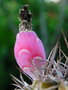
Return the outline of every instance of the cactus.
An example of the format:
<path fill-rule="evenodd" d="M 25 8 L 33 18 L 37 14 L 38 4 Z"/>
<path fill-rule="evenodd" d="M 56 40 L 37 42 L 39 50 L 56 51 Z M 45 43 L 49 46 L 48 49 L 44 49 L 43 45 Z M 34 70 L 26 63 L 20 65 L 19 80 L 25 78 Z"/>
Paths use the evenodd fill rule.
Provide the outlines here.
<path fill-rule="evenodd" d="M 40 57 L 31 58 L 33 57 L 31 56 L 29 55 L 28 50 L 21 51 L 19 54 L 19 58 L 21 54 L 23 56 L 19 59 L 18 57 L 15 58 L 19 60 L 21 59 L 21 61 L 25 54 L 26 57 L 25 58 L 26 61 L 27 59 L 28 63 L 25 61 L 27 64 L 26 66 L 30 68 L 26 70 L 27 71 L 23 73 L 28 76 L 29 79 L 31 76 L 32 84 L 33 85 L 29 85 L 26 81 L 24 81 L 22 74 L 22 70 L 24 71 L 24 69 L 22 69 L 22 65 L 24 65 L 23 63 L 25 62 L 20 63 L 18 60 L 19 65 L 21 64 L 20 76 L 20 80 L 15 77 L 16 76 L 11 75 L 13 80 L 15 83 L 16 84 L 12 84 L 16 86 L 15 90 L 68 90 L 68 56 L 66 56 L 64 52 L 62 50 L 59 44 L 59 41 L 57 41 L 56 45 L 54 47 L 51 51 L 48 58 L 46 59 L 48 60 L 46 60 L 43 46 L 41 42 L 41 40 L 39 44 L 42 46 L 41 50 L 40 48 L 37 49 L 41 52 L 36 51 L 36 50 L 33 52 L 34 51 L 30 52 L 33 53 L 33 54 L 31 55 L 35 56 L 34 55 L 35 52 L 35 55 L 39 55 Z M 23 32 L 29 32 L 27 31 L 34 32 L 29 30 L 33 29 L 32 28 L 31 21 L 31 14 L 29 10 L 28 12 L 27 6 L 27 5 L 23 8 L 25 9 L 20 10 L 20 15 L 21 23 L 19 29 L 21 33 L 23 29 Z M 67 47 L 68 49 L 68 43 L 66 38 L 63 32 L 62 33 Z M 65 57 L 65 63 L 62 62 L 62 58 L 63 57 L 61 56 Z M 56 53 L 58 53 L 57 60 L 55 59 L 56 55 Z M 32 61 L 30 62 L 28 58 L 30 58 L 30 56 Z M 31 48 L 30 46 L 31 50 L 33 50 L 32 47 L 31 45 Z M 14 50 L 16 51 L 18 47 L 17 45 L 17 48 Z M 15 53 L 15 57 L 17 54 L 18 53 Z M 17 38 L 18 40 L 20 39 L 18 38 Z M 29 45 L 28 43 L 27 47 Z M 40 47 L 39 45 L 37 46 Z M 60 55 L 62 54 L 62 56 Z M 32 66 L 32 70 L 31 68 Z M 19 48 L 20 50 L 20 47 Z M 24 54 L 23 53 L 24 51 Z"/>

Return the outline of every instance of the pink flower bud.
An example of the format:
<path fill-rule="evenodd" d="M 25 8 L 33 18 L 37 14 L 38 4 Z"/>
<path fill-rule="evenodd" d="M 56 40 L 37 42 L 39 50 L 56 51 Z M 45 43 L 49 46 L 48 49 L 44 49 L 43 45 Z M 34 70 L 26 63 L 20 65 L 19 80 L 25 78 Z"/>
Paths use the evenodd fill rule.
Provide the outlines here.
<path fill-rule="evenodd" d="M 34 71 L 34 67 L 32 61 L 32 60 L 36 60 L 37 59 L 37 61 L 34 61 L 37 63 L 38 61 L 38 66 L 42 67 L 41 66 L 44 64 L 39 61 L 38 60 L 39 58 L 44 61 L 45 61 L 46 58 L 44 49 L 43 45 L 41 41 L 38 37 L 34 31 L 22 31 L 18 33 L 16 39 L 14 50 L 15 57 L 18 64 L 20 68 L 24 71 L 29 75 L 30 73 L 29 69 L 32 69 L 30 70 Z"/>

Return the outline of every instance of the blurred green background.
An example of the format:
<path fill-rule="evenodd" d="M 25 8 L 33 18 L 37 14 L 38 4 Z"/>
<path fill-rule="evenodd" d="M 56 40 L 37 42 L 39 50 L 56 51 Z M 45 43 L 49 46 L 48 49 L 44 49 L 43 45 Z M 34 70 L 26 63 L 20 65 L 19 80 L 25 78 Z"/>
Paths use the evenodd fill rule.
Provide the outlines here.
<path fill-rule="evenodd" d="M 18 17 L 19 10 L 22 6 L 23 5 L 28 4 L 30 5 L 30 9 L 33 15 L 32 24 L 33 22 L 33 29 L 38 35 L 41 39 L 45 47 L 47 58 L 50 51 L 55 44 L 59 36 L 61 35 L 61 41 L 63 50 L 67 52 L 67 48 L 65 46 L 64 41 L 61 34 L 61 32 L 62 28 L 64 32 L 67 38 L 68 38 L 68 0 L 62 0 L 59 2 L 58 3 L 48 2 L 45 0 L 0 0 L 0 90 L 13 90 L 14 87 L 10 84 L 13 82 L 10 76 L 10 74 L 12 74 L 16 76 L 17 77 L 19 77 L 19 72 L 16 67 L 17 65 L 16 60 L 15 62 L 14 51 L 14 45 L 17 32 L 18 34 L 19 26 L 19 22 L 20 24 Z M 28 82 L 30 81 L 27 78 Z"/>

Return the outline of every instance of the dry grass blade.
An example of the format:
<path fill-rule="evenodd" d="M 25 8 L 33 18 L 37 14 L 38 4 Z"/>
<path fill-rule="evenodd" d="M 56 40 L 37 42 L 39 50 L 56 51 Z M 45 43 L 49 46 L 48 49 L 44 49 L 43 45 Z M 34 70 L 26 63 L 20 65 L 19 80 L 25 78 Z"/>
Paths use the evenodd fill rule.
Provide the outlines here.
<path fill-rule="evenodd" d="M 12 74 L 11 76 L 13 80 L 16 84 L 12 84 L 21 90 L 24 90 L 25 87 L 27 90 L 32 90 L 32 88 L 24 81 L 21 73 L 20 72 L 20 77 L 21 81 L 14 76 Z M 16 90 L 18 90 L 17 88 Z"/>
<path fill-rule="evenodd" d="M 61 31 L 65 41 L 67 48 L 68 50 L 68 42 L 66 37 L 63 31 L 64 30 Z"/>
<path fill-rule="evenodd" d="M 60 50 L 65 58 L 66 58 L 67 61 L 68 59 L 68 58 L 64 52 L 60 49 Z"/>
<path fill-rule="evenodd" d="M 52 54 L 51 59 L 54 60 L 58 47 L 58 41 L 55 46 Z"/>
<path fill-rule="evenodd" d="M 60 62 L 60 64 L 67 68 L 68 68 L 68 65 L 64 64 L 65 63 Z"/>
<path fill-rule="evenodd" d="M 50 53 L 47 60 L 49 61 L 54 50 L 54 48 L 53 48 Z"/>
<path fill-rule="evenodd" d="M 20 89 L 16 88 L 13 90 L 23 90 L 25 89 Z"/>
<path fill-rule="evenodd" d="M 24 86 L 24 81 L 21 71 L 20 73 L 20 78 Z"/>
<path fill-rule="evenodd" d="M 24 85 L 20 80 L 15 77 L 16 76 L 11 75 L 12 79 L 17 82 L 21 85 Z"/>
<path fill-rule="evenodd" d="M 50 53 L 48 59 L 46 59 L 50 62 L 48 62 L 48 66 L 46 68 L 46 74 L 50 73 L 52 65 L 57 63 L 55 62 L 54 58 L 55 58 L 58 47 L 58 41 L 55 46 Z M 46 65 L 45 64 L 45 66 L 46 66 Z"/>
<path fill-rule="evenodd" d="M 59 60 L 56 60 L 60 62 L 62 59 L 60 48 L 62 48 L 60 46 L 60 42 L 58 46 L 59 52 Z"/>
<path fill-rule="evenodd" d="M 17 87 L 18 88 L 22 89 L 20 86 L 20 85 L 15 84 L 11 84 Z"/>
<path fill-rule="evenodd" d="M 15 76 L 11 75 L 12 78 L 13 80 L 16 84 L 12 84 L 21 90 L 24 90 L 24 88 L 26 88 L 26 87 L 29 88 L 27 85 L 29 85 L 22 78 L 23 82 L 16 78 Z M 31 90 L 31 89 L 28 89 L 28 90 Z M 18 90 L 18 89 L 15 89 Z M 23 77 L 22 77 L 23 78 Z"/>

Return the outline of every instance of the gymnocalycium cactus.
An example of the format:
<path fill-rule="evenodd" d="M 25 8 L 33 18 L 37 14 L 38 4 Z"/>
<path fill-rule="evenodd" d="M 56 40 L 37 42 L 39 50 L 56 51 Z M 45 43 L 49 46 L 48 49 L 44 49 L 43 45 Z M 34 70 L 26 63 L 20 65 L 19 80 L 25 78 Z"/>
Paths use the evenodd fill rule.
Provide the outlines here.
<path fill-rule="evenodd" d="M 17 87 L 16 88 L 15 90 L 68 90 L 68 58 L 65 54 L 61 49 L 59 45 L 59 42 L 57 42 L 53 49 L 51 51 L 47 60 L 46 59 L 46 55 L 44 49 L 44 47 L 41 41 L 38 37 L 34 31 L 32 31 L 31 17 L 32 15 L 30 11 L 28 9 L 28 5 L 25 5 L 20 11 L 19 13 L 20 17 L 21 24 L 19 26 L 19 33 L 17 35 L 15 44 L 14 48 L 14 52 L 16 60 L 18 64 L 21 69 L 21 71 L 22 71 L 26 72 L 24 73 L 31 77 L 33 83 L 31 84 L 33 85 L 30 85 L 26 82 L 24 80 L 22 76 L 22 73 L 20 73 L 20 78 L 21 80 L 18 79 L 12 75 L 10 75 L 14 78 L 12 78 L 16 84 L 13 84 Z M 59 61 L 55 60 L 56 53 L 59 52 L 59 58 L 57 55 L 58 60 Z M 62 57 L 63 55 L 65 58 L 65 63 L 62 63 Z M 63 32 L 64 39 L 65 37 L 66 44 L 68 47 L 68 43 L 65 36 L 64 37 L 64 33 Z M 61 55 L 62 53 L 62 56 Z"/>

